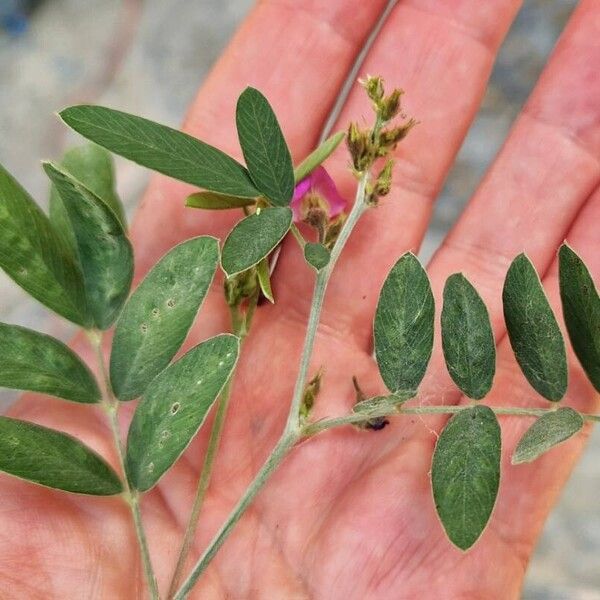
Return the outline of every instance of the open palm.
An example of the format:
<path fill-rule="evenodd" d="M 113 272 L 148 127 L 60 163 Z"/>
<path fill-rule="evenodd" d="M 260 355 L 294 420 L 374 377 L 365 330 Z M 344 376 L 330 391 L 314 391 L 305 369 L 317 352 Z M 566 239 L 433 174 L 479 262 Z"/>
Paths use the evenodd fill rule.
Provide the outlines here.
<path fill-rule="evenodd" d="M 255 501 L 195 588 L 194 598 L 304 599 L 517 598 L 527 562 L 545 519 L 583 446 L 582 435 L 530 465 L 513 467 L 508 459 L 528 420 L 503 417 L 503 477 L 492 521 L 475 548 L 464 555 L 447 541 L 435 514 L 428 474 L 436 436 L 446 417 L 400 417 L 380 432 L 344 428 L 320 434 L 296 447 Z M 311 369 L 326 366 L 324 385 L 313 414 L 317 418 L 347 413 L 355 400 L 350 377 L 355 374 L 369 395 L 383 391 L 372 354 L 371 323 L 379 289 L 390 267 L 404 251 L 419 249 L 436 196 L 480 102 L 499 45 L 518 9 L 517 0 L 407 0 L 396 5 L 368 56 L 363 71 L 382 74 L 389 85 L 406 89 L 405 109 L 422 122 L 399 148 L 393 193 L 362 219 L 339 263 L 328 292 Z M 576 11 L 533 94 L 486 178 L 428 268 L 437 298 L 447 275 L 461 269 L 477 287 L 488 305 L 498 345 L 498 371 L 488 403 L 533 406 L 540 402 L 519 372 L 506 339 L 501 311 L 501 284 L 511 258 L 526 250 L 541 274 L 552 299 L 557 298 L 555 249 L 566 237 L 598 278 L 600 271 L 599 237 L 600 207 L 600 8 L 594 0 L 584 1 Z M 275 108 L 297 161 L 311 150 L 347 72 L 385 3 L 335 0 L 264 0 L 255 8 L 204 85 L 187 118 L 186 130 L 234 154 L 239 154 L 233 124 L 234 101 L 248 83 L 263 91 Z M 5 598 L 143 598 L 144 584 L 129 514 L 120 499 L 77 497 L 0 477 L 0 595 Z M 233 397 L 212 483 L 205 502 L 193 555 L 197 557 L 225 518 L 279 437 L 289 408 L 314 277 L 292 241 L 285 246 L 274 280 L 275 306 L 260 306 L 235 377 Z M 152 183 L 132 228 L 139 277 L 175 242 L 203 233 L 224 237 L 234 222 L 233 214 L 207 214 L 182 208 L 188 186 L 159 176 Z M 206 425 L 185 455 L 143 500 L 144 517 L 161 592 L 166 592 L 191 505 L 209 431 Z M 12 409 L 10 414 L 73 433 L 116 463 L 108 428 L 99 410 L 27 394 Z M 433 360 L 415 403 L 453 404 L 464 401 L 447 376 L 437 341 Z M 219 285 L 212 291 L 187 343 L 187 347 L 230 326 Z M 571 359 L 571 383 L 565 403 L 590 412 L 598 399 Z M 343 109 L 338 128 L 369 113 L 363 94 L 354 93 Z M 353 188 L 342 152 L 327 166 L 349 198 Z M 126 425 L 133 407 L 128 403 L 122 412 Z"/>

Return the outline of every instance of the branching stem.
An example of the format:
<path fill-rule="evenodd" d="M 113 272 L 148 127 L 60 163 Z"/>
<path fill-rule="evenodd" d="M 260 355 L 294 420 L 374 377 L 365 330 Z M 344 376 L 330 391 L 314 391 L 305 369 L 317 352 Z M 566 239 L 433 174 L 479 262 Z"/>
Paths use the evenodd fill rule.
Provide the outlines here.
<path fill-rule="evenodd" d="M 102 332 L 90 331 L 88 337 L 96 355 L 97 362 L 102 385 L 102 407 L 107 415 L 123 477 L 124 497 L 130 509 L 137 539 L 148 589 L 153 600 L 160 600 L 158 586 L 151 561 L 148 544 L 142 521 L 138 492 L 131 489 L 126 474 L 124 457 L 125 453 L 122 441 L 118 416 L 119 401 L 114 397 L 106 368 L 102 348 Z"/>
<path fill-rule="evenodd" d="M 304 437 L 310 437 L 333 428 L 347 425 L 358 424 L 367 420 L 380 417 L 390 417 L 406 415 L 428 415 L 455 414 L 472 407 L 472 405 L 429 405 L 425 406 L 401 407 L 391 412 L 389 406 L 379 412 L 375 411 L 367 413 L 354 413 L 339 417 L 323 419 L 306 425 L 303 430 Z M 491 407 L 495 414 L 501 416 L 540 417 L 557 409 L 555 407 L 547 408 Z M 600 415 L 580 413 L 584 420 L 600 422 Z"/>
<path fill-rule="evenodd" d="M 188 577 L 173 597 L 173 600 L 184 600 L 248 507 L 285 457 L 303 435 L 300 425 L 299 414 L 309 365 L 313 350 L 317 330 L 320 319 L 324 297 L 331 274 L 342 251 L 356 224 L 366 208 L 366 191 L 369 175 L 365 172 L 360 178 L 353 207 L 331 252 L 329 264 L 317 274 L 310 311 L 305 339 L 291 405 L 285 428 L 277 444 L 240 500 L 196 564 Z"/>

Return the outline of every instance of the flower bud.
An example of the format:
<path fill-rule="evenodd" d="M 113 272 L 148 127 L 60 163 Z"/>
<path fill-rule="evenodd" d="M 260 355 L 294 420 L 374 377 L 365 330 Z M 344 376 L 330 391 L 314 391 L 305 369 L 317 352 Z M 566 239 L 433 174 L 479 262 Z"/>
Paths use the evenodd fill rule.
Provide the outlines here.
<path fill-rule="evenodd" d="M 378 108 L 380 103 L 383 98 L 384 94 L 383 79 L 379 76 L 373 76 L 367 75 L 366 79 L 362 80 L 359 80 L 359 82 L 366 91 L 368 96 L 373 102 L 376 109 Z"/>
<path fill-rule="evenodd" d="M 374 150 L 371 133 L 372 132 L 359 129 L 356 123 L 351 123 L 346 138 L 347 147 L 351 156 L 354 169 L 358 172 L 363 172 L 369 168 L 373 161 L 374 157 Z"/>
<path fill-rule="evenodd" d="M 301 419 L 305 420 L 308 418 L 313 407 L 316 399 L 320 391 L 322 378 L 324 373 L 322 366 L 317 373 L 306 385 L 304 390 L 302 402 L 300 406 L 300 415 Z"/>
<path fill-rule="evenodd" d="M 239 307 L 244 300 L 251 297 L 257 292 L 259 284 L 256 268 L 252 268 L 225 279 L 224 286 L 224 292 L 227 304 L 232 307 Z"/>
<path fill-rule="evenodd" d="M 380 104 L 380 116 L 382 121 L 387 122 L 394 118 L 397 114 L 400 108 L 400 101 L 403 91 L 399 89 L 394 89 L 391 94 L 382 100 Z"/>
<path fill-rule="evenodd" d="M 379 197 L 385 196 L 390 192 L 392 181 L 392 175 L 394 162 L 392 159 L 388 159 L 385 164 L 383 168 L 380 172 L 376 180 L 374 192 Z"/>
<path fill-rule="evenodd" d="M 406 137 L 406 136 L 416 123 L 415 119 L 410 119 L 409 121 L 399 126 L 382 130 L 379 136 L 379 145 L 378 152 L 379 156 L 384 156 L 394 149 L 399 142 Z"/>

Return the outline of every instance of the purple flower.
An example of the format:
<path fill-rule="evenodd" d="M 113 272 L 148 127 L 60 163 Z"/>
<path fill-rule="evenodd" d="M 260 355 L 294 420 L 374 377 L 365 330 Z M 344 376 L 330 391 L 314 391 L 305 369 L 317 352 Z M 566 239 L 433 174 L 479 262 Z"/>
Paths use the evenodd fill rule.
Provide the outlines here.
<path fill-rule="evenodd" d="M 334 182 L 324 167 L 318 166 L 304 179 L 299 182 L 295 188 L 293 197 L 290 204 L 293 212 L 295 222 L 300 222 L 305 219 L 308 209 L 316 205 L 325 209 L 328 213 L 329 219 L 336 217 L 344 211 L 347 205 L 347 201 L 340 195 Z"/>

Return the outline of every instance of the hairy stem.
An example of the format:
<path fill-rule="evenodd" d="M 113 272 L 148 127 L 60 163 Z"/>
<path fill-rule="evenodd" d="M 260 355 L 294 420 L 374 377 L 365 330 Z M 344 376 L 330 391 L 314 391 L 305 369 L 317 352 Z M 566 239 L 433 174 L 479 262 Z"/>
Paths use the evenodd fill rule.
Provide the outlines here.
<path fill-rule="evenodd" d="M 472 405 L 428 405 L 430 406 L 400 407 L 391 412 L 388 406 L 380 411 L 374 411 L 367 413 L 354 413 L 340 417 L 325 419 L 306 425 L 303 430 L 304 437 L 310 437 L 327 430 L 340 426 L 356 424 L 378 417 L 389 417 L 407 415 L 455 414 L 472 407 Z M 536 417 L 540 417 L 556 410 L 556 407 L 550 408 L 490 407 L 496 415 L 503 416 Z M 600 415 L 580 413 L 584 420 L 600 422 Z"/>
<path fill-rule="evenodd" d="M 270 476 L 298 440 L 298 436 L 287 436 L 283 435 L 242 497 L 210 544 L 194 567 L 190 575 L 185 581 L 172 600 L 182 600 L 186 598 L 200 576 L 204 571 L 253 500 L 266 483 Z"/>
<path fill-rule="evenodd" d="M 327 266 L 319 272 L 316 279 L 303 349 L 289 414 L 283 434 L 251 484 L 196 564 L 188 577 L 172 599 L 181 600 L 185 599 L 201 575 L 253 500 L 288 453 L 300 438 L 302 434 L 299 417 L 300 409 L 309 365 L 313 350 L 317 329 L 319 323 L 325 294 L 331 274 L 340 255 L 357 222 L 366 208 L 366 190 L 369 174 L 364 172 L 360 178 L 353 207 L 331 252 L 330 260 Z"/>
<path fill-rule="evenodd" d="M 113 394 L 105 364 L 102 348 L 102 332 L 88 332 L 88 338 L 95 352 L 102 384 L 102 406 L 107 415 L 123 477 L 123 482 L 125 489 L 124 496 L 130 509 L 137 539 L 148 589 L 153 600 L 159 600 L 160 596 L 156 579 L 152 565 L 147 540 L 143 526 L 139 502 L 139 496 L 137 492 L 132 490 L 127 479 L 125 468 L 124 451 L 118 418 L 119 402 Z"/>
<path fill-rule="evenodd" d="M 321 315 L 324 298 L 329 280 L 338 259 L 346 243 L 356 224 L 366 208 L 365 197 L 365 192 L 369 174 L 363 174 L 359 181 L 354 205 L 330 254 L 330 260 L 327 266 L 318 272 L 313 294 L 302 355 L 300 361 L 300 366 L 294 389 L 292 402 L 286 426 L 286 432 L 299 432 L 299 422 L 298 418 L 306 381 L 308 369 L 313 350 L 317 330 Z"/>

